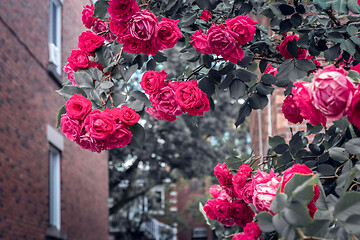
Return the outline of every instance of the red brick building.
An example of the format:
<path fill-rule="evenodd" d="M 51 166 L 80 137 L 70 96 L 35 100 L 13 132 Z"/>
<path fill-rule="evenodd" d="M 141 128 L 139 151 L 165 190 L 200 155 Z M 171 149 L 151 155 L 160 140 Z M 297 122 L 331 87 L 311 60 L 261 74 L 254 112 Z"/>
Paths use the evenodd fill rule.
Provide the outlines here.
<path fill-rule="evenodd" d="M 57 111 L 66 101 L 54 91 L 60 88 L 61 76 L 61 69 L 72 49 L 77 49 L 77 37 L 84 30 L 81 20 L 82 5 L 89 4 L 91 1 L 65 0 L 28 0 L 22 1 L 0 0 L 0 47 L 1 51 L 0 64 L 0 224 L 0 239 L 12 240 L 21 239 L 39 240 L 44 239 L 72 239 L 76 240 L 107 239 L 108 233 L 108 208 L 107 204 L 108 190 L 107 152 L 98 154 L 83 150 L 79 146 L 63 137 L 61 131 L 55 129 Z"/>

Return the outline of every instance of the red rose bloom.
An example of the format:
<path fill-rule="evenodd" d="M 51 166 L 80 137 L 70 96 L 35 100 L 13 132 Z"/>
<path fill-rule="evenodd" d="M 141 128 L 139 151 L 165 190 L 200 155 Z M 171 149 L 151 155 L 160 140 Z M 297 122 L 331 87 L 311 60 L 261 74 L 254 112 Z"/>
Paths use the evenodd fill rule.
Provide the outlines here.
<path fill-rule="evenodd" d="M 247 180 L 250 176 L 252 171 L 252 168 L 247 164 L 243 163 L 242 166 L 240 166 L 237 173 L 236 174 L 233 178 L 233 183 L 235 194 L 239 199 L 243 199 L 241 197 L 240 191 L 241 192 Z"/>
<path fill-rule="evenodd" d="M 232 239 L 233 240 L 256 240 L 256 239 L 250 236 L 245 234 L 246 233 L 238 233 L 234 235 Z"/>
<path fill-rule="evenodd" d="M 178 20 L 174 21 L 174 20 L 163 17 L 159 23 L 158 26 L 159 30 L 158 31 L 158 37 L 161 44 L 161 48 L 173 48 L 179 39 L 182 38 L 182 34 L 177 25 Z"/>
<path fill-rule="evenodd" d="M 89 59 L 87 54 L 81 50 L 73 50 L 70 55 L 67 59 L 70 66 L 75 72 L 79 70 L 79 69 L 83 69 L 88 67 L 90 63 Z"/>
<path fill-rule="evenodd" d="M 228 29 L 231 33 L 236 39 L 239 43 L 240 44 L 245 44 L 251 41 L 254 37 L 254 35 L 256 31 L 256 26 L 257 22 L 254 22 L 252 19 L 245 15 L 240 15 L 235 18 L 232 18 L 225 20 L 226 25 Z"/>
<path fill-rule="evenodd" d="M 67 112 L 67 114 L 71 119 L 75 119 L 82 120 L 90 113 L 92 109 L 92 105 L 91 101 L 80 94 L 74 94 L 66 103 L 65 108 Z"/>
<path fill-rule="evenodd" d="M 300 38 L 294 35 L 288 35 L 288 37 L 287 35 L 278 47 L 277 45 L 277 49 L 284 58 L 285 59 L 289 59 L 294 57 L 289 53 L 287 48 L 287 44 L 289 41 L 293 41 L 294 37 L 297 40 Z M 297 45 L 297 49 L 298 57 L 297 55 L 296 59 L 302 59 L 306 58 L 307 49 L 299 48 Z"/>
<path fill-rule="evenodd" d="M 201 29 L 199 29 L 189 38 L 193 39 L 189 42 L 193 44 L 192 45 L 196 50 L 197 51 L 203 54 L 211 54 L 213 53 L 208 44 L 207 39 L 207 35 L 204 33 L 203 33 Z"/>
<path fill-rule="evenodd" d="M 252 237 L 256 239 L 262 234 L 262 232 L 258 225 L 258 223 L 254 222 L 249 222 L 251 223 L 247 223 L 244 229 L 244 233 L 247 235 Z"/>
<path fill-rule="evenodd" d="M 201 98 L 202 93 L 200 89 L 198 88 L 196 79 L 195 81 L 184 81 L 180 83 L 177 87 L 175 91 L 175 96 L 178 102 L 183 108 L 188 109 L 194 108 L 199 102 Z"/>
<path fill-rule="evenodd" d="M 95 34 L 90 31 L 86 31 L 88 32 L 84 32 L 79 36 L 79 40 L 78 47 L 86 53 L 90 55 L 95 56 L 95 50 L 105 43 L 103 42 L 105 41 L 103 37 Z"/>
<path fill-rule="evenodd" d="M 61 121 L 60 125 L 63 132 L 66 137 L 71 140 L 74 141 L 80 136 L 81 132 L 81 125 L 79 120 L 75 119 L 71 119 L 67 114 L 63 114 L 61 117 Z"/>
<path fill-rule="evenodd" d="M 217 25 L 213 24 L 210 28 L 207 33 L 207 42 L 209 46 L 213 53 L 217 55 L 221 55 L 224 57 L 223 55 L 227 56 L 231 54 L 238 46 L 238 43 L 228 30 L 225 25 L 221 24 L 222 25 Z"/>
<path fill-rule="evenodd" d="M 233 201 L 231 205 L 231 215 L 234 219 L 235 224 L 236 224 L 242 227 L 245 227 L 246 224 L 253 221 L 253 218 L 255 214 L 251 209 L 245 202 L 240 200 L 235 200 L 237 201 Z"/>
<path fill-rule="evenodd" d="M 117 39 L 116 40 L 120 43 L 122 43 L 121 40 L 122 37 L 128 33 L 128 27 L 127 22 L 121 22 L 117 21 L 110 17 L 110 22 L 109 24 L 111 32 L 116 35 Z"/>
<path fill-rule="evenodd" d="M 292 96 L 290 95 L 288 95 L 284 100 L 282 107 L 282 111 L 286 119 L 290 122 L 295 124 L 297 123 L 301 123 L 303 120 L 303 118 L 300 113 L 300 109 L 297 106 Z"/>
<path fill-rule="evenodd" d="M 115 122 L 111 114 L 107 112 L 102 112 L 97 109 L 95 109 L 85 118 L 84 123 L 85 129 L 89 135 L 93 138 L 101 140 L 104 140 L 110 136 L 115 130 Z"/>
<path fill-rule="evenodd" d="M 123 37 L 124 38 L 119 39 L 119 37 L 117 40 L 118 42 L 123 43 L 123 50 L 126 52 L 134 54 L 138 54 L 145 51 L 146 47 L 146 43 L 144 41 L 134 38 L 129 34 L 128 34 Z"/>
<path fill-rule="evenodd" d="M 111 42 L 114 40 L 115 40 L 116 36 L 115 36 L 109 31 L 109 27 L 108 23 L 101 21 L 97 20 L 99 21 L 95 21 L 93 28 L 92 26 L 92 31 L 97 34 L 101 34 L 104 38 L 106 41 Z"/>
<path fill-rule="evenodd" d="M 85 27 L 90 29 L 93 25 L 97 18 L 91 16 L 94 14 L 94 7 L 92 3 L 91 5 L 89 5 L 83 6 L 82 17 L 82 21 Z"/>
<path fill-rule="evenodd" d="M 211 12 L 207 10 L 203 10 L 200 15 L 200 18 L 204 20 L 204 21 L 208 21 L 212 16 Z"/>
<path fill-rule="evenodd" d="M 139 11 L 139 7 L 136 1 L 137 0 L 110 0 L 109 3 L 108 11 L 112 18 L 117 21 L 121 22 L 125 22 L 129 21 L 132 16 L 137 12 Z"/>
<path fill-rule="evenodd" d="M 146 71 L 143 75 L 140 84 L 145 93 L 148 94 L 152 95 L 157 93 L 160 89 L 161 87 L 165 86 L 165 80 L 167 76 L 167 73 L 164 71 L 159 72 L 153 71 Z"/>
<path fill-rule="evenodd" d="M 276 77 L 277 72 L 277 68 L 273 67 L 270 63 L 266 68 L 264 72 L 264 74 L 271 74 Z"/>
<path fill-rule="evenodd" d="M 210 110 L 210 105 L 209 100 L 206 93 L 201 91 L 201 97 L 199 102 L 193 108 L 187 109 L 186 108 L 186 112 L 190 115 L 196 116 L 199 115 L 203 115 L 204 112 Z"/>
<path fill-rule="evenodd" d="M 127 125 L 133 125 L 139 121 L 140 117 L 140 115 L 139 114 L 135 112 L 135 110 L 124 105 L 123 105 L 120 110 L 120 118 L 121 122 L 125 123 Z"/>
<path fill-rule="evenodd" d="M 109 137 L 108 144 L 108 148 L 111 149 L 117 148 L 121 148 L 127 145 L 131 142 L 132 136 L 132 134 L 126 126 L 122 124 L 118 124 L 115 129 L 114 133 Z"/>
<path fill-rule="evenodd" d="M 350 108 L 348 112 L 348 119 L 350 123 L 355 125 L 356 126 L 360 129 L 360 93 L 359 88 L 355 93 L 351 103 Z"/>
<path fill-rule="evenodd" d="M 87 133 L 85 132 L 84 134 L 79 137 L 76 141 L 76 143 L 82 147 L 84 149 L 90 150 L 90 151 L 99 153 L 103 150 L 105 150 L 107 149 L 107 145 L 106 141 L 98 139 L 92 137 Z"/>

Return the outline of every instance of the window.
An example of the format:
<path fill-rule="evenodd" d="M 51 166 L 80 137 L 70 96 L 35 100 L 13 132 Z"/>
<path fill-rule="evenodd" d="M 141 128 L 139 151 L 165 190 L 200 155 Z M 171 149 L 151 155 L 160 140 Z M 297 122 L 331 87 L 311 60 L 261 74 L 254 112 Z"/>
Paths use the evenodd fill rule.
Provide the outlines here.
<path fill-rule="evenodd" d="M 49 62 L 55 65 L 57 74 L 61 75 L 61 8 L 62 6 L 60 0 L 50 0 L 50 5 L 49 38 Z"/>
<path fill-rule="evenodd" d="M 61 155 L 59 150 L 51 145 L 50 144 L 49 157 L 49 224 L 52 226 L 56 227 L 57 230 L 60 230 L 61 224 L 61 212 L 60 197 L 61 199 L 60 190 L 61 186 L 60 169 L 60 161 Z"/>

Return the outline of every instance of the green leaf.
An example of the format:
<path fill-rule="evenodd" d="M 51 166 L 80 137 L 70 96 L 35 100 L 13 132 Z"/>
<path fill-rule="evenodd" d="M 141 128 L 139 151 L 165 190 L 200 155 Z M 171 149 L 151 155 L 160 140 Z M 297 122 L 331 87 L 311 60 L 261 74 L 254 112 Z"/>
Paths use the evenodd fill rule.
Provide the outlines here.
<path fill-rule="evenodd" d="M 167 58 L 163 52 L 159 51 L 153 56 L 153 58 L 154 60 L 159 63 L 167 61 Z"/>
<path fill-rule="evenodd" d="M 125 74 L 123 74 L 125 82 L 129 81 L 133 74 L 137 71 L 138 65 L 136 64 L 131 66 L 123 73 Z"/>
<path fill-rule="evenodd" d="M 56 128 L 59 128 L 60 126 L 61 121 L 61 117 L 64 113 L 65 115 L 67 111 L 66 110 L 65 106 L 66 105 L 62 106 L 59 110 L 57 114 L 57 121 Z"/>
<path fill-rule="evenodd" d="M 312 236 L 317 237 L 324 238 L 328 232 L 328 229 L 331 222 L 331 220 L 319 219 L 315 219 L 313 222 L 304 228 L 304 234 L 307 236 Z"/>
<path fill-rule="evenodd" d="M 112 62 L 113 58 L 113 57 L 112 53 L 110 49 L 104 45 L 103 45 L 95 50 L 96 57 L 100 63 L 103 67 L 107 67 Z"/>
<path fill-rule="evenodd" d="M 306 123 L 307 127 L 306 135 L 315 134 L 319 133 L 323 128 L 324 127 L 320 124 L 319 124 L 315 126 L 312 125 L 308 123 L 307 124 Z"/>
<path fill-rule="evenodd" d="M 130 143 L 129 146 L 140 148 L 142 148 L 143 143 L 145 138 L 145 131 L 143 127 L 138 123 L 133 124 L 135 125 L 130 125 L 129 128 L 131 132 L 133 135 Z"/>
<path fill-rule="evenodd" d="M 230 170 L 238 170 L 240 166 L 241 166 L 243 161 L 240 158 L 233 156 L 228 158 L 225 161 L 225 162 Z"/>
<path fill-rule="evenodd" d="M 258 224 L 261 230 L 265 232 L 270 232 L 275 231 L 275 227 L 272 221 L 273 216 L 270 213 L 266 212 L 260 212 L 257 216 Z"/>
<path fill-rule="evenodd" d="M 252 110 L 251 106 L 247 103 L 246 103 L 240 107 L 238 116 L 237 117 L 237 121 L 236 119 L 235 126 L 237 127 L 244 122 L 247 116 L 249 116 Z"/>
<path fill-rule="evenodd" d="M 337 161 L 342 162 L 347 161 L 349 158 L 349 154 L 346 152 L 344 148 L 338 147 L 334 147 L 329 149 L 329 154 L 332 159 Z"/>
<path fill-rule="evenodd" d="M 264 95 L 272 94 L 273 90 L 274 92 L 274 87 L 266 85 L 261 82 L 256 85 L 256 89 L 259 94 Z"/>
<path fill-rule="evenodd" d="M 286 209 L 285 208 L 287 204 L 287 195 L 283 193 L 277 193 L 276 196 L 271 204 L 270 208 L 271 210 L 272 211 L 276 213 L 277 212 L 280 210 Z"/>
<path fill-rule="evenodd" d="M 147 63 L 146 65 L 146 69 L 147 71 L 151 70 L 155 70 L 156 66 L 156 61 L 154 59 L 150 59 Z"/>
<path fill-rule="evenodd" d="M 346 221 L 346 219 L 353 215 L 357 213 L 360 213 L 360 192 L 359 192 L 349 191 L 351 192 L 346 192 L 342 195 L 338 201 L 335 206 L 334 212 L 333 213 L 336 218 L 342 221 Z"/>
<path fill-rule="evenodd" d="M 107 21 L 108 19 L 108 9 L 109 5 L 108 1 L 104 0 L 98 0 L 94 5 L 94 16 L 99 18 L 104 21 Z"/>
<path fill-rule="evenodd" d="M 130 95 L 135 98 L 143 102 L 144 102 L 145 106 L 149 107 L 153 106 L 152 105 L 150 101 L 144 93 L 140 91 L 132 91 Z"/>
<path fill-rule="evenodd" d="M 221 90 L 225 90 L 223 89 L 229 88 L 229 87 L 234 80 L 236 80 L 235 72 L 233 71 L 232 71 L 228 73 L 225 78 L 221 83 L 219 86 L 220 91 Z"/>
<path fill-rule="evenodd" d="M 285 143 L 283 144 L 278 144 L 278 145 L 274 147 L 273 151 L 279 154 L 283 154 L 284 153 L 289 149 L 289 145 Z"/>
<path fill-rule="evenodd" d="M 230 84 L 229 88 L 230 92 L 230 96 L 235 99 L 237 100 L 242 97 L 246 94 L 246 90 L 247 88 L 244 82 L 236 79 Z"/>
<path fill-rule="evenodd" d="M 252 109 L 264 109 L 268 102 L 268 97 L 266 95 L 262 95 L 258 93 L 253 93 L 249 98 L 249 105 L 250 105 Z"/>
<path fill-rule="evenodd" d="M 114 86 L 114 83 L 110 81 L 104 81 L 100 83 L 99 87 L 104 90 L 110 89 L 110 88 Z"/>
<path fill-rule="evenodd" d="M 276 77 L 271 74 L 264 74 L 263 76 L 262 74 L 261 81 L 261 82 L 265 84 L 266 85 L 272 86 L 270 85 L 275 84 L 276 80 Z"/>
<path fill-rule="evenodd" d="M 357 1 L 358 0 L 348 0 L 347 2 L 347 6 L 350 11 L 354 13 L 360 13 L 360 7 Z"/>
<path fill-rule="evenodd" d="M 257 75 L 254 73 L 244 69 L 237 69 L 236 71 L 235 69 L 235 74 L 236 78 L 237 78 L 244 82 L 250 82 L 257 79 Z"/>
<path fill-rule="evenodd" d="M 347 39 L 347 40 L 341 43 L 340 45 L 341 49 L 342 49 L 347 52 L 351 55 L 354 55 L 356 51 L 354 42 L 351 41 L 351 39 Z"/>
<path fill-rule="evenodd" d="M 199 203 L 199 210 L 202 214 L 205 220 L 206 224 L 210 226 L 211 225 L 209 220 L 210 220 L 207 215 L 203 208 L 204 208 L 204 207 L 200 201 Z"/>
<path fill-rule="evenodd" d="M 86 72 L 81 70 L 78 71 L 74 73 L 75 80 L 79 87 L 84 88 L 94 88 L 93 80 L 91 76 Z"/>
<path fill-rule="evenodd" d="M 286 143 L 284 138 L 280 136 L 276 136 L 272 137 L 270 135 L 269 140 L 269 145 L 274 148 L 275 147 L 280 144 L 284 144 Z"/>
<path fill-rule="evenodd" d="M 360 234 L 360 214 L 354 214 L 348 218 L 344 224 L 344 226 L 345 230 L 349 233 L 356 234 Z"/>
<path fill-rule="evenodd" d="M 316 68 L 316 66 L 314 62 L 308 59 L 300 59 L 295 62 L 295 66 L 300 69 L 307 72 L 313 70 L 317 69 Z"/>
<path fill-rule="evenodd" d="M 72 85 L 68 85 L 64 86 L 59 90 L 56 91 L 66 99 L 68 99 L 72 96 L 76 94 L 82 94 L 84 97 L 88 97 L 87 96 L 84 90 L 83 90 L 77 86 Z"/>
<path fill-rule="evenodd" d="M 354 26 L 348 26 L 346 29 L 347 32 L 352 36 L 356 34 L 357 34 L 358 31 L 356 27 Z"/>
<path fill-rule="evenodd" d="M 348 153 L 353 154 L 360 154 L 360 138 L 354 138 L 356 139 L 352 139 L 345 143 L 345 149 Z"/>
<path fill-rule="evenodd" d="M 340 53 L 340 44 L 337 44 L 332 47 L 326 50 L 325 50 L 324 54 L 325 60 L 330 62 L 335 60 L 335 59 L 339 57 Z"/>
<path fill-rule="evenodd" d="M 299 202 L 292 202 L 284 211 L 284 216 L 287 222 L 294 226 L 298 227 L 302 227 L 307 225 L 312 222 L 310 221 L 312 220 L 308 211 L 308 208 L 303 204 Z"/>
<path fill-rule="evenodd" d="M 296 188 L 300 186 L 307 181 L 312 178 L 312 175 L 296 174 L 286 183 L 285 187 L 284 192 L 289 198 L 293 195 Z M 310 198 L 309 201 L 311 200 L 312 196 L 305 196 L 306 198 Z"/>

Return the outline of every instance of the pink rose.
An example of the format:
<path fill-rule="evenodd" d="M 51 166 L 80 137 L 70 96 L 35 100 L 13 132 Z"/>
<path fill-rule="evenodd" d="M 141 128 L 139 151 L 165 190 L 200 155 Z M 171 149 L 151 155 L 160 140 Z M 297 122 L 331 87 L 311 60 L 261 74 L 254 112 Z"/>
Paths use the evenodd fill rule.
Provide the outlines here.
<path fill-rule="evenodd" d="M 331 65 L 319 70 L 317 72 L 312 80 L 310 87 L 310 92 L 312 93 L 310 96 L 316 108 L 321 111 L 323 115 L 331 120 L 337 120 L 346 115 L 350 107 L 355 87 L 351 81 L 347 76 L 347 72 L 341 68 L 337 69 L 335 66 Z"/>
<path fill-rule="evenodd" d="M 325 126 L 326 124 L 326 119 L 320 111 L 316 108 L 314 106 L 310 98 L 310 83 L 308 83 L 301 81 L 299 81 L 294 83 L 294 87 L 292 91 L 293 98 L 297 106 L 300 110 L 300 113 L 303 118 L 307 120 L 313 125 L 317 125 L 320 123 Z"/>
<path fill-rule="evenodd" d="M 300 38 L 294 35 L 289 35 L 284 38 L 284 39 L 281 43 L 281 44 L 276 47 L 277 49 L 284 58 L 285 59 L 289 59 L 294 57 L 289 53 L 287 48 L 287 44 L 289 41 L 293 41 L 294 37 L 297 40 Z M 297 45 L 297 49 L 298 57 L 297 55 L 296 59 L 302 59 L 306 58 L 306 56 L 307 50 L 299 47 Z"/>
<path fill-rule="evenodd" d="M 255 214 L 248 205 L 244 201 L 240 200 L 236 200 L 231 203 L 231 215 L 234 219 L 235 223 L 236 224 L 242 227 L 245 227 L 246 224 L 253 221 L 254 216 Z"/>
<path fill-rule="evenodd" d="M 256 239 L 259 238 L 262 233 L 261 229 L 259 228 L 258 223 L 254 222 L 250 222 L 248 223 L 247 223 L 244 229 L 244 233 L 247 235 L 252 237 Z"/>
<path fill-rule="evenodd" d="M 72 82 L 73 85 L 77 86 L 77 84 L 75 80 L 74 73 L 73 69 L 71 68 L 69 63 L 68 63 L 64 66 L 63 71 L 67 73 L 67 74 L 68 79 Z"/>
<path fill-rule="evenodd" d="M 224 59 L 229 61 L 233 63 L 237 63 L 237 61 L 243 59 L 244 57 L 244 51 L 240 48 L 235 48 L 234 51 L 227 55 L 223 54 L 222 55 Z"/>
<path fill-rule="evenodd" d="M 276 196 L 276 193 L 279 186 L 280 180 L 280 178 L 274 177 L 268 181 L 264 183 L 255 183 L 254 193 L 253 200 L 253 204 L 255 207 L 258 212 L 265 211 L 272 213 L 270 214 L 275 214 L 270 210 L 270 206 L 273 200 Z"/>
<path fill-rule="evenodd" d="M 233 236 L 232 240 L 256 240 L 256 239 L 250 236 L 245 234 L 246 233 L 237 233 Z"/>
<path fill-rule="evenodd" d="M 139 114 L 135 112 L 135 110 L 124 105 L 123 105 L 120 110 L 120 118 L 121 122 L 125 123 L 127 125 L 133 125 L 139 121 L 140 117 L 140 115 Z"/>
<path fill-rule="evenodd" d="M 217 220 L 217 218 L 216 209 L 215 211 L 217 200 L 215 199 L 211 200 L 208 200 L 204 206 L 203 209 L 208 217 L 213 220 Z"/>
<path fill-rule="evenodd" d="M 92 26 L 92 31 L 97 34 L 101 34 L 101 36 L 103 36 L 106 41 L 111 42 L 114 40 L 115 40 L 116 36 L 113 35 L 109 30 L 109 26 L 107 22 L 105 22 L 98 20 L 99 21 L 95 21 L 93 28 Z"/>
<path fill-rule="evenodd" d="M 151 95 L 156 94 L 160 89 L 162 87 L 166 85 L 165 80 L 167 76 L 167 73 L 164 71 L 159 72 L 153 71 L 146 71 L 143 75 L 140 84 L 145 93 Z"/>
<path fill-rule="evenodd" d="M 232 182 L 234 187 L 235 194 L 240 200 L 242 190 L 244 186 L 251 174 L 252 170 L 252 168 L 247 164 L 243 163 L 242 166 L 240 166 L 236 174 L 233 178 Z"/>
<path fill-rule="evenodd" d="M 174 21 L 174 20 L 163 17 L 159 23 L 158 26 L 158 37 L 161 44 L 161 48 L 173 48 L 177 42 L 182 36 L 181 32 L 177 24 L 179 20 Z"/>
<path fill-rule="evenodd" d="M 220 55 L 224 57 L 224 55 L 226 56 L 231 55 L 232 52 L 238 47 L 238 43 L 237 41 L 231 34 L 224 24 L 219 25 L 213 24 L 210 28 L 207 33 L 207 42 L 209 46 L 213 53 L 219 56 Z"/>
<path fill-rule="evenodd" d="M 92 109 L 92 105 L 91 101 L 80 94 L 74 94 L 66 103 L 65 108 L 69 117 L 73 119 L 83 120 L 90 113 Z"/>
<path fill-rule="evenodd" d="M 204 20 L 204 21 L 208 21 L 212 16 L 211 12 L 207 10 L 203 10 L 200 15 L 200 18 Z"/>
<path fill-rule="evenodd" d="M 266 68 L 264 72 L 264 74 L 271 74 L 276 77 L 277 72 L 277 68 L 273 67 L 270 63 Z"/>
<path fill-rule="evenodd" d="M 96 20 L 98 19 L 94 17 L 91 16 L 94 14 L 94 7 L 92 3 L 91 5 L 89 5 L 83 6 L 82 17 L 82 21 L 85 27 L 87 28 L 91 28 Z"/>
<path fill-rule="evenodd" d="M 292 96 L 290 95 L 288 95 L 284 100 L 282 107 L 282 113 L 283 113 L 285 118 L 290 122 L 295 124 L 297 123 L 301 123 L 303 120 L 303 118 L 300 113 L 300 109 L 297 106 Z"/>
<path fill-rule="evenodd" d="M 175 97 L 175 93 L 173 89 L 169 86 L 165 86 L 160 89 L 158 93 L 150 96 L 150 100 L 152 103 L 154 107 L 152 108 L 147 108 L 147 112 L 153 117 L 159 120 L 166 120 L 170 122 L 176 120 L 176 116 L 178 116 L 182 114 L 182 108 L 178 103 Z"/>
<path fill-rule="evenodd" d="M 89 55 L 95 56 L 95 50 L 104 44 L 104 40 L 105 41 L 103 37 L 95 34 L 90 31 L 86 31 L 88 32 L 84 32 L 79 36 L 79 40 L 78 47 L 82 50 Z"/>
<path fill-rule="evenodd" d="M 199 52 L 203 54 L 211 54 L 213 53 L 208 44 L 207 39 L 207 35 L 204 33 L 203 33 L 201 29 L 199 29 L 191 36 L 190 37 L 192 40 L 190 42 L 197 52 Z"/>
<path fill-rule="evenodd" d="M 117 148 L 121 148 L 127 145 L 131 142 L 132 137 L 132 133 L 131 133 L 126 125 L 122 124 L 117 124 L 116 128 L 113 134 L 111 135 L 110 136 L 108 142 L 108 148 L 111 149 Z"/>
<path fill-rule="evenodd" d="M 106 142 L 103 140 L 92 138 L 89 133 L 86 133 L 82 135 L 76 140 L 76 143 L 82 147 L 84 149 L 90 150 L 90 151 L 99 153 L 103 150 L 106 150 L 107 148 Z"/>
<path fill-rule="evenodd" d="M 254 37 L 254 35 L 256 31 L 256 26 L 257 22 L 254 22 L 252 19 L 245 15 L 240 15 L 235 18 L 232 18 L 225 20 L 226 25 L 228 29 L 231 33 L 236 39 L 239 43 L 240 44 L 245 44 L 251 41 Z"/>
<path fill-rule="evenodd" d="M 120 108 L 111 108 L 111 109 L 107 107 L 106 107 L 103 112 L 105 112 L 111 114 L 113 119 L 116 124 L 121 124 L 122 122 L 121 117 L 122 119 L 121 115 L 122 115 Z"/>
<path fill-rule="evenodd" d="M 182 81 L 177 87 L 175 91 L 175 96 L 178 102 L 183 108 L 188 109 L 194 108 L 200 101 L 202 95 L 202 91 L 198 88 L 196 79 L 193 81 Z"/>
<path fill-rule="evenodd" d="M 237 194 L 239 199 L 241 199 L 245 202 L 249 204 L 252 204 L 253 202 L 253 198 L 254 188 L 252 182 L 253 181 L 249 181 L 247 182 L 246 182 L 243 188 L 239 191 L 239 188 L 236 192 L 236 189 L 235 191 Z"/>
<path fill-rule="evenodd" d="M 213 198 L 218 198 L 220 194 L 222 189 L 221 189 L 220 185 L 212 185 L 209 189 L 209 191 Z"/>
<path fill-rule="evenodd" d="M 137 0 L 110 0 L 109 3 L 108 11 L 112 18 L 113 19 L 120 22 L 125 22 L 129 21 L 132 16 L 139 11 L 139 7 L 136 1 Z"/>
<path fill-rule="evenodd" d="M 68 58 L 67 58 L 69 65 L 75 72 L 79 70 L 80 69 L 84 69 L 88 67 L 90 63 L 89 59 L 87 54 L 81 50 L 73 50 Z"/>
<path fill-rule="evenodd" d="M 159 28 L 158 24 L 158 20 L 156 16 L 150 11 L 146 10 L 142 10 L 141 12 L 137 12 L 131 19 L 129 23 L 129 27 L 130 33 L 133 37 L 139 40 L 146 41 L 150 40 L 157 37 Z"/>
<path fill-rule="evenodd" d="M 204 112 L 210 110 L 210 105 L 209 100 L 206 94 L 207 93 L 205 93 L 201 91 L 201 96 L 200 100 L 196 106 L 192 108 L 188 109 L 186 109 L 186 112 L 190 115 L 196 116 L 199 115 L 203 115 Z"/>
<path fill-rule="evenodd" d="M 355 125 L 356 126 L 360 129 L 360 114 L 359 116 L 360 110 L 360 93 L 359 88 L 355 93 L 352 100 L 349 111 L 348 112 L 348 119 L 350 123 Z"/>
<path fill-rule="evenodd" d="M 60 125 L 63 132 L 66 137 L 71 140 L 74 141 L 80 136 L 81 132 L 81 125 L 79 120 L 75 119 L 71 119 L 67 114 L 63 114 L 61 117 L 61 121 Z"/>
<path fill-rule="evenodd" d="M 252 178 L 253 189 L 256 185 L 260 183 L 266 183 L 272 179 L 273 178 L 278 176 L 278 174 L 273 171 L 275 170 L 271 169 L 270 172 L 270 174 L 269 174 L 258 169 L 258 170 Z"/>
<path fill-rule="evenodd" d="M 231 211 L 233 207 L 231 203 L 227 200 L 223 200 L 217 199 L 216 198 L 215 213 L 217 217 L 217 221 L 218 221 L 225 226 L 232 226 L 235 224 L 235 220 L 232 215 L 232 213 Z"/>
<path fill-rule="evenodd" d="M 91 137 L 96 139 L 103 140 L 104 140 L 110 136 L 115 130 L 115 124 L 116 124 L 111 114 L 107 112 L 102 112 L 98 109 L 94 109 L 91 113 L 90 112 L 84 121 L 85 130 L 88 132 Z"/>

